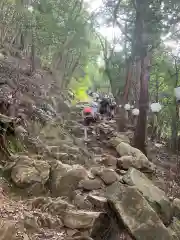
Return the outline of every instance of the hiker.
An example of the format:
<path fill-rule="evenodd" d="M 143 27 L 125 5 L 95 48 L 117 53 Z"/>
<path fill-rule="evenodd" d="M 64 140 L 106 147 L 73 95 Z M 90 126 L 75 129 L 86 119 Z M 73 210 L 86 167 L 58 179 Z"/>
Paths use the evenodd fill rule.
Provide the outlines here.
<path fill-rule="evenodd" d="M 94 106 L 90 106 L 88 107 L 84 107 L 82 114 L 84 127 L 84 139 L 86 140 L 88 139 L 87 132 L 88 127 L 92 124 L 96 122 L 98 117 L 97 112 L 97 105 L 96 107 Z"/>
<path fill-rule="evenodd" d="M 71 99 L 69 100 L 74 100 L 75 96 L 72 90 L 70 88 L 68 91 L 68 97 Z"/>
<path fill-rule="evenodd" d="M 99 94 L 95 92 L 92 94 L 93 99 L 96 101 L 99 99 Z"/>
<path fill-rule="evenodd" d="M 98 115 L 99 103 L 97 101 L 93 101 L 91 104 L 92 109 L 93 111 L 94 117 L 96 120 L 98 116 L 96 115 Z"/>
<path fill-rule="evenodd" d="M 109 116 L 110 110 L 110 102 L 108 98 L 106 97 L 102 98 L 102 99 L 99 104 L 99 112 L 102 118 L 105 119 L 105 117 Z"/>
<path fill-rule="evenodd" d="M 112 99 L 111 98 L 110 107 L 110 117 L 111 119 L 114 118 L 115 114 L 116 106 L 116 102 Z"/>
<path fill-rule="evenodd" d="M 87 91 L 88 96 L 93 97 L 93 92 L 90 90 Z"/>

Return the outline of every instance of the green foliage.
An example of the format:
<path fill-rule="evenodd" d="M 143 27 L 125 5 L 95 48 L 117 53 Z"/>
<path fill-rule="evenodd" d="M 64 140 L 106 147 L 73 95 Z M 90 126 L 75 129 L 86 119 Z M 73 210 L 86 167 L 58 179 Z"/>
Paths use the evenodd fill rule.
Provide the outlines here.
<path fill-rule="evenodd" d="M 14 137 L 8 137 L 8 147 L 9 151 L 13 153 L 14 154 L 18 153 L 19 152 L 24 152 L 25 148 L 25 146 L 23 146 L 23 143 L 19 141 L 19 140 Z"/>
<path fill-rule="evenodd" d="M 167 48 L 165 43 L 163 45 L 163 37 L 167 34 L 169 34 L 168 40 L 174 40 L 178 43 L 180 30 L 178 24 L 179 20 L 180 2 L 176 0 L 166 0 L 158 1 L 154 0 L 140 1 L 139 0 L 135 1 L 123 0 L 117 1 L 105 0 L 103 8 L 99 11 L 99 15 L 102 19 L 103 23 L 108 26 L 113 26 L 117 28 L 121 34 L 115 35 L 113 40 L 110 44 L 101 39 L 100 41 L 102 45 L 106 64 L 104 72 L 110 81 L 112 91 L 114 95 L 119 94 L 124 89 L 128 67 L 128 62 L 132 63 L 139 74 L 138 77 L 138 83 L 140 83 L 140 71 L 136 63 L 138 58 L 147 51 L 152 52 L 152 65 L 150 69 L 149 93 L 151 102 L 159 101 L 163 106 L 163 108 L 159 115 L 159 129 L 162 135 L 166 137 L 170 135 L 173 131 L 173 125 L 177 125 L 178 118 L 176 112 L 176 106 L 174 96 L 174 88 L 179 84 L 179 75 L 180 63 L 178 55 L 178 52 L 172 54 L 172 48 Z M 121 46 L 122 51 L 114 54 L 114 49 L 117 43 Z M 133 76 L 133 81 L 136 81 L 137 76 Z M 139 21 L 140 18 L 143 21 Z"/>
<path fill-rule="evenodd" d="M 28 56 L 32 54 L 31 49 L 31 45 L 33 44 L 35 48 L 35 54 L 41 58 L 43 66 L 46 66 L 57 72 L 56 76 L 60 76 L 56 80 L 60 88 L 66 88 L 73 77 L 77 78 L 82 77 L 82 69 L 84 69 L 90 61 L 95 63 L 100 50 L 96 40 L 93 27 L 91 23 L 92 17 L 86 10 L 81 0 L 60 1 L 54 0 L 48 0 L 32 1 L 33 11 L 29 10 L 30 5 L 26 4 L 22 1 L 16 0 L 3 0 L 0 4 L 0 42 L 3 49 L 8 44 L 8 48 L 15 47 L 22 52 L 23 56 L 26 52 Z"/>
<path fill-rule="evenodd" d="M 168 33 L 172 34 L 171 39 L 179 40 L 179 26 L 178 26 L 180 7 L 180 2 L 176 0 L 164 0 L 160 1 L 152 0 L 143 1 L 137 10 L 137 5 L 138 1 L 123 0 L 119 1 L 103 0 L 103 7 L 99 9 L 97 19 L 85 9 L 84 1 L 78 0 L 45 0 L 33 1 L 33 11 L 28 11 L 28 5 L 20 0 L 1 0 L 0 5 L 0 50 L 8 49 L 10 55 L 14 47 L 24 55 L 31 56 L 31 45 L 35 46 L 35 54 L 41 58 L 43 65 L 51 69 L 55 77 L 56 85 L 60 89 L 71 87 L 76 95 L 76 100 L 84 101 L 88 99 L 86 92 L 89 87 L 94 90 L 107 91 L 111 90 L 116 97 L 122 93 L 125 85 L 128 66 L 128 60 L 136 66 L 136 57 L 141 56 L 141 49 L 153 50 L 152 65 L 150 72 L 149 92 L 151 101 L 159 101 L 164 105 L 159 118 L 162 133 L 166 135 L 172 127 L 171 121 L 175 115 L 174 89 L 179 71 L 180 62 L 178 56 L 174 57 L 172 54 L 172 49 L 167 48 L 162 42 L 162 36 Z M 95 21 L 100 19 L 100 25 L 113 26 L 119 29 L 120 34 L 115 35 L 113 41 L 109 42 L 97 32 Z M 140 46 L 138 33 L 139 29 L 136 16 L 139 12 L 143 21 L 143 33 L 144 45 Z M 97 61 L 98 57 L 103 55 L 105 65 L 103 68 L 97 65 Z M 114 51 L 117 44 L 121 47 L 121 51 Z"/>
<path fill-rule="evenodd" d="M 176 107 L 175 102 L 174 89 L 176 86 L 176 74 L 177 73 L 178 79 L 179 77 L 179 70 L 176 72 L 175 66 L 175 59 L 178 60 L 178 58 L 168 53 L 166 48 L 164 47 L 163 47 L 156 51 L 153 57 L 152 70 L 149 85 L 150 98 L 151 102 L 154 102 L 159 101 L 162 105 L 163 106 L 162 110 L 159 115 L 159 128 L 161 132 L 161 135 L 165 138 L 169 138 L 171 134 L 173 125 L 179 120 L 177 119 L 176 118 Z M 178 80 L 177 84 L 178 86 L 180 82 L 179 78 Z"/>
<path fill-rule="evenodd" d="M 88 89 L 88 88 L 92 86 L 91 83 L 90 79 L 88 75 L 84 75 L 86 76 L 84 78 L 80 78 L 76 80 L 74 79 L 71 84 L 70 86 L 73 91 L 75 94 L 75 101 L 74 99 L 75 103 L 77 101 L 87 101 L 89 98 L 86 92 Z"/>
<path fill-rule="evenodd" d="M 122 52 L 113 52 L 110 59 L 106 62 L 106 66 L 105 73 L 110 76 L 109 77 L 110 79 L 112 92 L 114 96 L 118 96 L 119 93 L 124 91 L 123 90 L 125 85 L 126 75 L 126 68 L 125 63 L 124 61 Z"/>

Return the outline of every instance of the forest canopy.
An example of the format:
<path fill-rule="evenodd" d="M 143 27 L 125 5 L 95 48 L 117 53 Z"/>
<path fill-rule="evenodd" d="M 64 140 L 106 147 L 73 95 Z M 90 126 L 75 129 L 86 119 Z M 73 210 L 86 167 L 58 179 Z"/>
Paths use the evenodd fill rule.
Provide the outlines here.
<path fill-rule="evenodd" d="M 74 0 L 2 0 L 0 3 L 0 49 L 3 54 L 21 57 L 26 57 L 31 59 L 31 72 L 35 71 L 36 66 L 35 61 L 36 57 L 40 58 L 42 67 L 48 69 L 52 72 L 55 82 L 56 87 L 61 91 L 70 87 L 75 92 L 78 100 L 86 100 L 87 96 L 86 91 L 90 88 L 95 91 L 112 92 L 117 102 L 123 105 L 129 102 L 133 102 L 140 110 L 139 120 L 136 130 L 141 125 L 145 136 L 146 123 L 142 124 L 141 117 L 145 114 L 147 117 L 149 103 L 154 102 L 160 102 L 162 106 L 159 119 L 158 134 L 164 138 L 171 136 L 176 139 L 178 135 L 178 121 L 177 106 L 174 95 L 174 90 L 179 84 L 179 68 L 180 64 L 179 51 L 180 23 L 180 2 L 176 0 L 103 0 L 101 4 L 97 4 L 97 9 L 92 1 Z M 140 133 L 136 132 L 136 138 L 140 138 Z M 146 141 L 144 136 L 142 142 Z"/>

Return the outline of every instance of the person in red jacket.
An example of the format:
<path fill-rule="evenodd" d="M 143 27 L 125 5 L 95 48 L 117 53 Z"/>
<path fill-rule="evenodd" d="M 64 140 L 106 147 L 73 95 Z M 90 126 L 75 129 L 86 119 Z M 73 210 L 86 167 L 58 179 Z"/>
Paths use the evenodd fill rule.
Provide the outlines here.
<path fill-rule="evenodd" d="M 93 108 L 94 107 L 87 106 L 89 107 L 84 107 L 82 114 L 84 127 L 84 137 L 86 141 L 88 138 L 87 134 L 87 130 L 88 126 L 89 126 L 97 121 L 97 116 Z"/>

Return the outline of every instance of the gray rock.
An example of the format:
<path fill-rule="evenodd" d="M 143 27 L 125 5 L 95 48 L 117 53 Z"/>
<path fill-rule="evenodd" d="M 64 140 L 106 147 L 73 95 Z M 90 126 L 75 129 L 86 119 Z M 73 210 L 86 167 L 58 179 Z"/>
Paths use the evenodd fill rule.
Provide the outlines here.
<path fill-rule="evenodd" d="M 79 187 L 83 188 L 83 189 L 91 191 L 92 190 L 96 190 L 102 188 L 103 185 L 101 180 L 97 179 L 84 179 L 86 180 L 82 180 L 79 184 Z"/>
<path fill-rule="evenodd" d="M 137 240 L 168 240 L 172 239 L 172 236 L 168 230 L 164 225 L 158 216 L 145 199 L 135 187 L 128 187 L 118 182 L 116 182 L 107 188 L 106 194 L 105 194 L 113 212 L 114 210 L 119 221 L 120 224 L 122 220 L 123 223 L 127 228 L 132 236 Z"/>
<path fill-rule="evenodd" d="M 14 183 L 19 187 L 26 187 L 35 183 L 40 183 L 45 184 L 49 178 L 50 168 L 49 164 L 46 161 L 33 159 L 26 157 L 20 157 L 20 158 L 12 168 L 11 177 Z"/>
<path fill-rule="evenodd" d="M 95 208 L 102 211 L 103 210 L 105 209 L 107 203 L 107 199 L 104 197 L 97 196 L 92 194 L 90 194 L 87 196 L 87 200 L 92 203 Z"/>
<path fill-rule="evenodd" d="M 104 182 L 106 185 L 109 185 L 115 182 L 116 180 L 117 182 L 117 176 L 116 172 L 112 169 L 104 168 L 106 169 L 103 169 L 100 175 L 100 177 Z"/>
<path fill-rule="evenodd" d="M 50 180 L 51 185 L 51 189 L 54 196 L 65 196 L 69 198 L 70 200 L 72 197 L 73 191 L 77 189 L 80 181 L 87 178 L 88 174 L 86 170 L 83 167 L 75 165 L 71 167 L 68 165 L 67 167 L 65 164 L 61 164 L 59 163 L 57 168 L 53 169 L 55 170 L 52 169 L 52 176 Z"/>
<path fill-rule="evenodd" d="M 90 212 L 78 210 L 79 211 L 70 210 L 66 212 L 64 217 L 63 220 L 64 225 L 69 228 L 74 229 L 89 229 L 93 226 L 95 219 L 99 217 L 100 212 Z"/>
<path fill-rule="evenodd" d="M 164 191 L 163 191 L 154 185 L 152 181 L 147 178 L 144 174 L 137 170 L 133 168 L 131 168 L 123 178 L 124 182 L 132 186 L 135 186 L 142 194 L 148 201 L 156 212 L 159 214 L 165 224 L 168 224 L 172 218 L 173 210 L 170 202 Z"/>
<path fill-rule="evenodd" d="M 135 148 L 124 142 L 121 142 L 116 148 L 117 152 L 119 153 L 121 157 L 130 156 L 132 157 L 132 159 L 131 161 L 133 165 L 130 166 L 133 167 L 134 167 L 138 169 L 142 169 L 145 172 L 154 172 L 155 170 L 156 169 L 154 164 L 150 162 L 147 158 L 140 150 Z M 130 159 L 131 158 L 128 158 L 128 162 L 126 159 L 123 159 L 124 161 L 126 160 L 128 163 L 129 165 Z"/>

